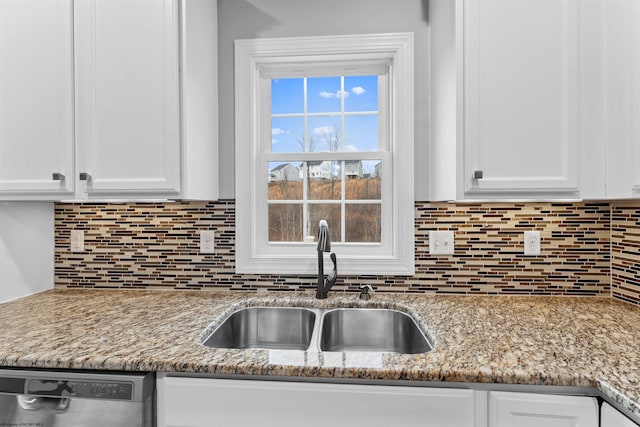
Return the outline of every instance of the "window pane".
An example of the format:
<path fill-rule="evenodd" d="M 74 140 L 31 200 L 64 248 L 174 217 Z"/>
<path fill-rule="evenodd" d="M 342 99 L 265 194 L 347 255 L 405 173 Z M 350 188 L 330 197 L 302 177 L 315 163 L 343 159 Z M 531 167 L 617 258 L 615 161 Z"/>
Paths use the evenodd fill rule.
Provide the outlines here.
<path fill-rule="evenodd" d="M 289 242 L 302 242 L 302 226 L 303 210 L 301 204 L 269 204 L 268 209 L 269 230 L 268 235 L 269 241 L 274 242 L 280 241 Z"/>
<path fill-rule="evenodd" d="M 345 224 L 346 242 L 364 242 L 379 243 L 381 234 L 381 204 L 347 204 L 345 207 Z"/>
<path fill-rule="evenodd" d="M 378 111 L 378 76 L 375 75 L 371 76 L 345 76 L 344 83 L 345 92 L 349 93 L 349 96 L 345 97 L 345 111 L 349 112 L 360 111 Z"/>
<path fill-rule="evenodd" d="M 301 200 L 303 196 L 302 187 L 301 170 L 295 163 L 281 162 L 270 162 L 268 165 L 269 174 L 268 181 L 268 200 Z M 298 166 L 301 163 L 297 162 Z"/>
<path fill-rule="evenodd" d="M 271 148 L 271 152 L 302 152 L 304 148 L 304 117 L 287 117 L 285 118 L 279 117 L 272 118 L 271 133 L 272 133 Z"/>
<path fill-rule="evenodd" d="M 378 115 L 365 115 L 363 116 L 345 116 L 345 146 L 344 151 L 379 151 L 378 140 Z"/>
<path fill-rule="evenodd" d="M 309 117 L 308 122 L 308 133 L 310 141 L 312 141 L 310 145 L 313 149 L 308 150 L 311 151 L 320 152 L 324 151 L 333 152 L 341 151 L 342 144 L 341 125 L 340 117 L 327 116 L 325 117 Z"/>
<path fill-rule="evenodd" d="M 339 171 L 339 161 L 310 161 L 305 163 L 305 166 L 308 179 L 308 199 L 313 200 L 341 200 L 342 189 Z"/>
<path fill-rule="evenodd" d="M 309 207 L 309 215 L 310 235 L 317 238 L 319 221 L 323 219 L 327 221 L 329 227 L 331 242 L 341 242 L 341 208 L 339 204 L 311 204 Z"/>
<path fill-rule="evenodd" d="M 272 114 L 290 114 L 297 113 L 299 114 L 304 112 L 304 93 L 303 78 L 286 78 L 284 79 L 272 79 L 271 84 L 272 94 L 272 104 L 271 108 Z"/>
<path fill-rule="evenodd" d="M 307 85 L 308 112 L 312 113 L 337 112 L 341 112 L 341 97 L 346 95 L 341 92 L 341 81 L 340 77 L 323 77 L 319 78 L 307 78 Z"/>
<path fill-rule="evenodd" d="M 346 200 L 381 200 L 381 177 L 374 172 L 381 169 L 378 166 L 376 170 L 376 165 L 380 164 L 380 161 L 372 161 L 350 160 L 344 162 L 345 174 L 346 180 L 345 184 Z"/>

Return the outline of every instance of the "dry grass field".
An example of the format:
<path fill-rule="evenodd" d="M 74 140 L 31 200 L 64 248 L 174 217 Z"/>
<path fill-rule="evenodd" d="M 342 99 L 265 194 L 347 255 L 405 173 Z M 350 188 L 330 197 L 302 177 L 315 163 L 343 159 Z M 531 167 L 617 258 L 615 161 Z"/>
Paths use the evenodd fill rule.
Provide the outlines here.
<path fill-rule="evenodd" d="M 308 183 L 308 200 L 319 201 L 326 201 L 326 203 L 315 203 L 309 204 L 309 222 L 312 228 L 308 233 L 313 236 L 317 236 L 317 224 L 320 219 L 325 219 L 329 224 L 332 241 L 359 242 L 380 242 L 380 203 L 348 203 L 355 200 L 369 200 L 376 201 L 381 199 L 381 187 L 379 178 L 348 179 L 344 184 L 345 198 L 345 235 L 343 240 L 341 234 L 341 214 L 342 182 L 338 180 L 315 180 Z M 289 204 L 269 204 L 269 241 L 302 241 L 305 234 L 303 227 L 303 185 L 302 181 L 279 181 L 269 183 L 268 194 L 269 200 L 291 200 Z"/>

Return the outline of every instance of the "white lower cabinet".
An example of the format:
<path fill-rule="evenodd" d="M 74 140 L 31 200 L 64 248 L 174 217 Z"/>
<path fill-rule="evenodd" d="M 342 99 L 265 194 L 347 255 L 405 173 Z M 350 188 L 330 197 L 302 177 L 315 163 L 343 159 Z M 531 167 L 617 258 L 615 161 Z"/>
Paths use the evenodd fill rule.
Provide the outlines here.
<path fill-rule="evenodd" d="M 584 396 L 571 396 L 505 392 L 489 392 L 489 427 L 598 427 L 598 403 L 596 398 Z"/>
<path fill-rule="evenodd" d="M 165 377 L 158 380 L 158 426 L 256 426 L 267 427 L 306 426 L 392 427 L 396 426 L 463 427 L 486 427 L 486 393 L 463 389 L 345 384 L 239 380 L 174 377 Z"/>
<path fill-rule="evenodd" d="M 603 403 L 601 411 L 601 427 L 638 427 L 638 424 L 637 424 L 625 416 L 613 407 L 607 403 Z"/>
<path fill-rule="evenodd" d="M 397 426 L 446 427 L 599 427 L 599 403 L 595 397 L 512 392 L 499 392 L 450 388 L 300 382 L 197 378 L 158 374 L 158 427 L 210 426 L 218 425 L 282 427 L 304 425 L 308 427 L 329 425 L 357 427 Z M 610 424 L 604 424 L 604 414 L 602 427 L 635 427 L 634 423 L 626 424 L 619 420 L 629 421 L 615 412 L 610 417 Z"/>

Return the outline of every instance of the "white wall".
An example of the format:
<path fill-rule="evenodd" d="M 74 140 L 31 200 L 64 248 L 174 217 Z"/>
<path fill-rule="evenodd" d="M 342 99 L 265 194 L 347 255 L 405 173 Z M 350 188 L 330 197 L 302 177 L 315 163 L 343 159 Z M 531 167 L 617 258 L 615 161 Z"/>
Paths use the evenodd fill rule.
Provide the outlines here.
<path fill-rule="evenodd" d="M 415 58 L 415 177 L 415 200 L 428 200 L 428 137 L 429 133 L 428 88 L 429 79 L 428 48 L 429 44 L 428 25 L 428 0 L 218 0 L 219 103 L 219 148 L 220 198 L 234 198 L 234 68 L 233 44 L 236 39 L 303 36 L 358 34 L 394 32 L 414 32 Z"/>
<path fill-rule="evenodd" d="M 53 288 L 54 266 L 54 204 L 49 202 L 24 202 L 16 203 L 2 202 L 0 206 L 0 302 L 11 300 L 35 293 L 44 290 Z"/>

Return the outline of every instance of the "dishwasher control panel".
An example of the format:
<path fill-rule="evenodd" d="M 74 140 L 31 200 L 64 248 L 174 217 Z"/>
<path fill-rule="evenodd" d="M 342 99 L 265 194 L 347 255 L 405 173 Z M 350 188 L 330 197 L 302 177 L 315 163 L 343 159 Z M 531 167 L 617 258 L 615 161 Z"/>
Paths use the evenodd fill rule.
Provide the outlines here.
<path fill-rule="evenodd" d="M 27 380 L 25 387 L 25 394 L 52 397 L 71 397 L 101 399 L 120 400 L 133 400 L 133 383 L 129 382 L 81 380 L 45 379 L 31 378 Z"/>

